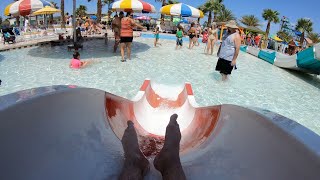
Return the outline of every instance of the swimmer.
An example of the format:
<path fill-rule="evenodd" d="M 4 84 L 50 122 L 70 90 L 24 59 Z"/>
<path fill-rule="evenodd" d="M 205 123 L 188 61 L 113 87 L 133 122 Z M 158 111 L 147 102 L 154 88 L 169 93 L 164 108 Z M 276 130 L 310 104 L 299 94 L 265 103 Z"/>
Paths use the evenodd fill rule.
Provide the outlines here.
<path fill-rule="evenodd" d="M 76 51 L 75 53 L 74 51 L 73 57 L 70 63 L 69 67 L 74 69 L 78 69 L 83 68 L 89 65 L 90 64 L 100 62 L 100 61 L 95 60 L 92 58 L 91 60 L 85 61 L 80 61 L 80 53 Z"/>

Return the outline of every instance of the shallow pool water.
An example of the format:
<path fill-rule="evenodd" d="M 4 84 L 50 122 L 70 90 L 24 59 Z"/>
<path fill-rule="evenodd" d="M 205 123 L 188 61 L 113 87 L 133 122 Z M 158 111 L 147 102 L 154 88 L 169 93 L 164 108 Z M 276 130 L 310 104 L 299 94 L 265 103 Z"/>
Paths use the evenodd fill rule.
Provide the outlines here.
<path fill-rule="evenodd" d="M 128 98 L 133 98 L 146 78 L 161 84 L 174 85 L 180 85 L 186 82 L 191 82 L 198 104 L 205 106 L 220 104 L 233 104 L 258 107 L 270 110 L 295 120 L 319 134 L 320 134 L 320 79 L 314 76 L 281 69 L 245 53 L 240 53 L 238 61 L 238 69 L 233 72 L 229 82 L 221 82 L 219 73 L 214 70 L 218 57 L 204 54 L 204 43 L 190 51 L 185 47 L 180 50 L 175 50 L 175 41 L 159 39 L 162 46 L 153 48 L 153 39 L 145 38 L 134 38 L 132 60 L 125 63 L 120 63 L 121 55 L 112 53 L 113 41 L 109 41 L 107 46 L 103 40 L 97 40 L 85 42 L 83 51 L 80 51 L 82 59 L 94 58 L 101 61 L 81 70 L 73 70 L 68 67 L 72 53 L 67 51 L 65 46 L 46 46 L 29 48 L 0 53 L 0 78 L 2 82 L 0 89 L 0 96 L 17 91 L 41 86 L 74 84 L 80 86 L 100 89 Z"/>

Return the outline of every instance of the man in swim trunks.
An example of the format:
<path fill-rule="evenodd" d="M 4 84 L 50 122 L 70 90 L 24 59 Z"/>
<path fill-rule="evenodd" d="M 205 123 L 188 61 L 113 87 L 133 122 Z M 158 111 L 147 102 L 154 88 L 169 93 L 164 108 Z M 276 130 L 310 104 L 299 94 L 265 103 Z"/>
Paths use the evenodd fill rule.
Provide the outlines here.
<path fill-rule="evenodd" d="M 121 20 L 124 16 L 124 14 L 125 13 L 121 12 L 119 14 L 119 18 L 116 14 L 112 22 L 112 28 L 114 32 L 115 42 L 114 47 L 114 52 L 113 50 L 114 54 L 117 50 L 118 46 L 120 42 L 120 36 L 121 24 Z"/>
<path fill-rule="evenodd" d="M 219 71 L 222 77 L 222 81 L 226 81 L 228 79 L 228 75 L 230 75 L 233 69 L 236 65 L 236 61 L 239 54 L 240 47 L 241 43 L 241 38 L 239 34 L 237 31 L 238 28 L 236 24 L 236 21 L 232 20 L 230 22 L 225 25 L 228 29 L 228 33 L 224 36 L 222 42 L 218 51 L 217 55 L 219 58 L 216 67 L 216 71 Z"/>

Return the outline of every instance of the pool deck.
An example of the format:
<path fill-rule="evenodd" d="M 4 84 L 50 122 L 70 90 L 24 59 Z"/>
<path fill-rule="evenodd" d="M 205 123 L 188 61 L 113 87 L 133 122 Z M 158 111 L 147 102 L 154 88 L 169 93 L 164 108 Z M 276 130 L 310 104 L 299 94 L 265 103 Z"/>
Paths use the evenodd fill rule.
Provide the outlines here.
<path fill-rule="evenodd" d="M 50 44 L 51 41 L 58 41 L 64 44 L 66 43 L 70 43 L 74 40 L 70 39 L 58 40 L 58 35 L 54 34 L 56 35 L 49 35 L 42 38 L 32 40 L 32 39 L 26 41 L 18 42 L 11 44 L 5 43 L 7 44 L 3 44 L 3 43 L 1 40 L 0 47 L 0 52 L 4 51 L 8 51 L 18 49 L 27 48 L 41 45 Z M 105 39 L 104 33 L 101 34 L 89 35 L 88 35 L 85 37 L 83 37 L 84 41 L 87 41 L 97 39 Z M 109 39 L 114 38 L 113 32 L 111 30 L 107 30 L 108 36 L 107 38 Z M 134 37 L 138 37 L 140 36 L 140 32 L 136 32 L 135 30 L 134 35 Z"/>

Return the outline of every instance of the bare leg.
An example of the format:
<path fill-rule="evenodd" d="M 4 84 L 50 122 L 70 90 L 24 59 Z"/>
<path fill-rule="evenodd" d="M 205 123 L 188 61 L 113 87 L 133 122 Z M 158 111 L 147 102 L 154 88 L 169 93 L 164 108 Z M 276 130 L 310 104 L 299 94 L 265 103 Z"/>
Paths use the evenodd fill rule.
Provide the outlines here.
<path fill-rule="evenodd" d="M 126 42 L 127 52 L 127 57 L 130 61 L 131 59 L 131 44 L 133 43 L 129 42 L 127 44 Z"/>
<path fill-rule="evenodd" d="M 227 81 L 228 79 L 228 75 L 221 73 L 222 79 L 222 81 Z"/>
<path fill-rule="evenodd" d="M 145 176 L 149 169 L 149 162 L 143 154 L 139 148 L 138 140 L 137 138 L 137 134 L 135 130 L 134 125 L 132 121 L 128 121 L 127 123 L 128 125 L 127 129 L 126 129 L 122 138 L 122 144 L 124 152 L 125 160 L 123 168 L 119 178 L 121 180 L 142 180 L 144 176 Z"/>
<path fill-rule="evenodd" d="M 195 36 L 192 40 L 192 45 L 191 50 L 195 45 L 196 41 L 195 38 L 196 40 Z"/>
<path fill-rule="evenodd" d="M 214 50 L 215 40 L 212 40 L 211 43 L 211 55 L 212 55 Z"/>
<path fill-rule="evenodd" d="M 193 43 L 191 38 L 189 38 L 189 49 L 191 49 L 191 44 Z"/>
<path fill-rule="evenodd" d="M 199 46 L 200 45 L 198 41 L 198 38 L 195 38 L 195 46 Z"/>
<path fill-rule="evenodd" d="M 163 147 L 159 154 L 155 157 L 154 161 L 154 165 L 156 169 L 160 171 L 164 180 L 184 180 L 187 178 L 186 177 L 183 170 L 180 159 L 179 154 L 181 135 L 180 129 L 178 124 L 176 120 L 178 116 L 179 115 L 175 114 L 171 116 L 170 121 L 166 129 L 165 142 Z"/>
<path fill-rule="evenodd" d="M 124 62 L 125 60 L 124 55 L 125 43 L 121 43 L 121 52 L 122 60 L 120 61 Z"/>
<path fill-rule="evenodd" d="M 113 52 L 116 53 L 120 40 L 121 39 L 115 39 L 114 50 Z"/>
<path fill-rule="evenodd" d="M 211 44 L 212 40 L 209 39 L 207 43 L 206 55 L 207 54 L 209 54 L 209 50 L 211 49 Z"/>

